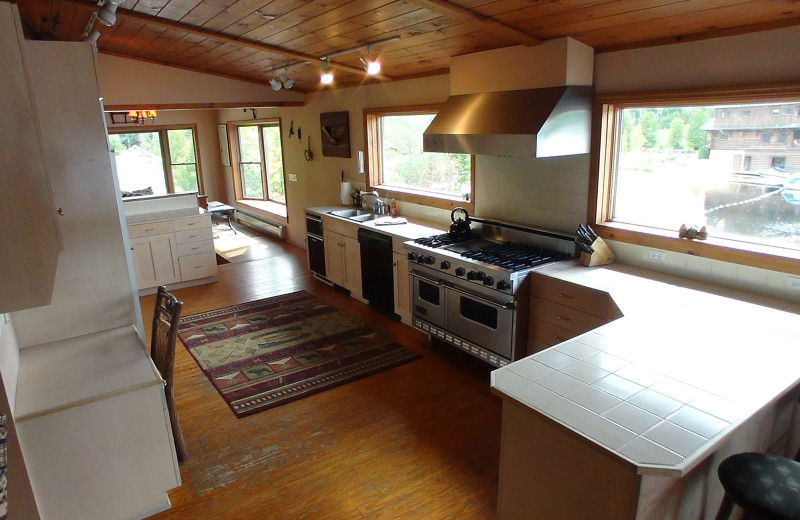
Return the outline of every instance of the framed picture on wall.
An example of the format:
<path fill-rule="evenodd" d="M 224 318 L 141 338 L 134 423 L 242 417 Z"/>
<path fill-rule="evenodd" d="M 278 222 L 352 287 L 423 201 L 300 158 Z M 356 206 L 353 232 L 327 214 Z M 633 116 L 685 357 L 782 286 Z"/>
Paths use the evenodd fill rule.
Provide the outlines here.
<path fill-rule="evenodd" d="M 230 154 L 229 149 L 227 127 L 224 123 L 217 126 L 218 130 L 218 134 L 220 155 L 221 162 L 223 166 L 231 166 Z"/>
<path fill-rule="evenodd" d="M 349 112 L 344 111 L 340 112 L 320 113 L 321 136 L 322 150 L 323 156 L 349 158 L 351 157 L 349 135 Z"/>

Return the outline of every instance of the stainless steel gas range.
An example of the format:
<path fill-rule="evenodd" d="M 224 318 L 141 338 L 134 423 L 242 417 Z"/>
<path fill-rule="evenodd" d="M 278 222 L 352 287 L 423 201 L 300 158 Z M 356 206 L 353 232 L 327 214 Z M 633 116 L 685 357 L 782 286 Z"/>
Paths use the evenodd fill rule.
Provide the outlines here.
<path fill-rule="evenodd" d="M 570 236 L 472 217 L 470 222 L 474 224 L 467 237 L 447 233 L 404 243 L 409 261 L 412 286 L 412 325 L 433 338 L 449 343 L 496 366 L 502 366 L 524 356 L 527 340 L 529 273 L 542 265 L 574 257 L 574 237 Z"/>

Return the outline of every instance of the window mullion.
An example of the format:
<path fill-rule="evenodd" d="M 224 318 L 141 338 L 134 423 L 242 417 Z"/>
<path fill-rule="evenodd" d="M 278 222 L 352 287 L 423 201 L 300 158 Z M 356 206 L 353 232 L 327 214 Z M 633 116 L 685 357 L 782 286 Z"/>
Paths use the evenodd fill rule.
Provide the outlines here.
<path fill-rule="evenodd" d="M 167 131 L 166 129 L 159 129 L 158 133 L 160 145 L 162 152 L 162 163 L 163 161 L 165 179 L 167 186 L 168 193 L 174 193 L 175 189 L 172 174 L 172 170 L 171 157 L 169 151 L 169 147 Z"/>
<path fill-rule="evenodd" d="M 264 125 L 258 125 L 258 130 L 260 154 L 261 180 L 264 200 L 270 200 L 269 192 L 269 188 L 267 180 L 267 170 L 266 153 L 263 132 Z"/>

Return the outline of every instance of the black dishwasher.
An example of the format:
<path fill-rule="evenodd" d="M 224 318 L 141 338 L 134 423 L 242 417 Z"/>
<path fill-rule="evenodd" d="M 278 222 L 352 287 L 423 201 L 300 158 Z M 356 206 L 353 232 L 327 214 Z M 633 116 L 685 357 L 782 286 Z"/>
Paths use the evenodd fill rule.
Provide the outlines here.
<path fill-rule="evenodd" d="M 362 280 L 362 295 L 369 303 L 371 307 L 383 313 L 394 316 L 394 290 L 392 240 L 391 236 L 361 228 L 358 231 L 358 241 L 360 245 Z"/>

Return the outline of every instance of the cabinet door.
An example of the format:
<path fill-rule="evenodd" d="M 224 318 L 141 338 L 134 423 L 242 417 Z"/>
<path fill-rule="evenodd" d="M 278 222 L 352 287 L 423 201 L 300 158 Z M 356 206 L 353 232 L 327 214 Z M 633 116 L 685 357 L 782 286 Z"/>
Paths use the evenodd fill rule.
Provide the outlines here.
<path fill-rule="evenodd" d="M 337 285 L 343 286 L 344 272 L 344 268 L 343 237 L 337 233 L 324 230 L 326 274 L 326 278 Z"/>
<path fill-rule="evenodd" d="M 343 245 L 342 254 L 344 265 L 343 270 L 344 278 L 342 286 L 350 290 L 351 294 L 361 298 L 362 294 L 361 264 L 360 249 L 360 245 L 356 239 L 342 235 L 341 240 Z"/>
<path fill-rule="evenodd" d="M 394 303 L 395 311 L 401 318 L 404 323 L 411 324 L 411 297 L 410 293 L 411 289 L 409 274 L 409 263 L 406 255 L 402 253 L 393 252 L 394 284 Z"/>
<path fill-rule="evenodd" d="M 131 246 L 135 269 L 138 290 L 181 281 L 177 257 L 177 245 L 173 234 L 165 234 L 138 238 L 131 240 Z"/>

